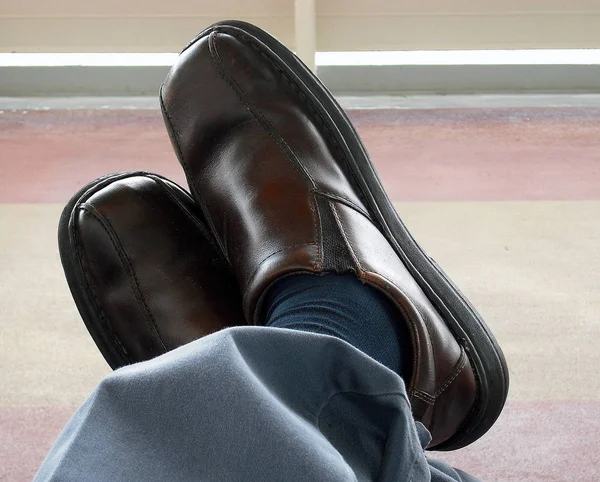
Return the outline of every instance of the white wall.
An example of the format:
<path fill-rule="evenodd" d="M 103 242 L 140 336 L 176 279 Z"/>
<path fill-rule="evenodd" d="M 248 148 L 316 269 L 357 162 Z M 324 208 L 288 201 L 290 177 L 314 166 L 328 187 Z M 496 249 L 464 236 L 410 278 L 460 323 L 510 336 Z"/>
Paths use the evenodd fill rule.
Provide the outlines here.
<path fill-rule="evenodd" d="M 316 0 L 317 22 L 317 51 L 377 50 L 565 48 L 600 48 L 600 0 L 422 0 L 409 2 L 405 0 Z M 238 18 L 250 21 L 268 30 L 294 48 L 294 0 L 172 0 L 168 2 L 161 0 L 0 0 L 0 52 L 177 52 L 204 27 L 215 21 L 230 18 Z"/>

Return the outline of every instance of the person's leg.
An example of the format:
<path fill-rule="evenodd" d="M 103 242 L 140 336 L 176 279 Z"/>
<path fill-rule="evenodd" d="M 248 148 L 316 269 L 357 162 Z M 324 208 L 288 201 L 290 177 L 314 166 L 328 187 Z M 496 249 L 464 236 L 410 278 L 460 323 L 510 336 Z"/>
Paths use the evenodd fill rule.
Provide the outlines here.
<path fill-rule="evenodd" d="M 441 482 L 477 480 L 454 470 L 443 462 L 432 464 L 425 457 L 423 448 L 431 439 L 422 424 L 414 423 L 404 385 L 397 375 L 350 345 L 336 338 L 302 331 L 260 327 L 238 327 L 220 331 L 149 361 L 121 368 L 105 379 L 69 422 L 41 466 L 34 481 L 89 482 L 140 480 L 149 482 L 171 480 L 295 482 L 302 481 L 342 482 L 363 481 L 395 482 L 405 480 Z"/>
<path fill-rule="evenodd" d="M 430 439 L 426 428 L 414 421 L 404 383 L 397 373 L 405 377 L 411 372 L 410 336 L 404 318 L 385 295 L 358 280 L 352 273 L 318 275 L 299 274 L 277 280 L 263 301 L 269 327 L 247 327 L 225 330 L 148 362 L 120 369 L 103 381 L 65 428 L 37 474 L 37 481 L 172 480 L 318 480 L 327 481 L 376 480 L 462 481 L 473 480 L 442 463 L 428 463 L 423 451 Z M 177 334 L 190 306 L 180 285 L 149 283 L 154 300 L 159 304 L 171 299 L 185 300 L 176 312 L 153 316 L 159 327 L 171 327 Z M 200 314 L 191 321 L 202 327 L 212 318 L 214 307 L 228 298 L 226 286 L 210 285 L 211 290 L 197 300 L 204 307 L 207 319 Z M 162 220 L 148 216 L 168 247 L 177 246 L 178 237 L 167 235 L 187 230 L 188 218 Z M 114 312 L 126 321 L 129 309 L 141 303 L 134 291 L 124 291 L 117 305 L 107 297 L 101 306 L 104 312 Z M 180 277 L 160 252 L 138 265 L 137 281 L 145 287 L 150 280 L 141 276 L 165 265 L 174 280 Z M 144 246 L 143 231 L 136 225 L 120 225 L 111 223 L 128 247 L 127 253 L 137 260 L 134 239 Z M 141 199 L 148 199 L 151 180 L 138 180 L 132 185 L 120 185 L 118 192 L 145 187 Z M 101 213 L 107 191 L 86 205 Z M 198 247 L 183 260 L 187 263 L 210 252 Z M 102 339 L 112 337 L 110 325 L 98 324 Z M 171 197 L 159 201 L 154 212 L 170 207 Z M 127 203 L 120 202 L 120 217 L 129 212 Z M 98 266 L 87 264 L 86 276 L 92 276 Z M 92 287 L 83 285 L 85 298 L 93 296 Z M 128 286 L 128 270 L 122 270 L 123 286 Z M 220 275 L 228 278 L 232 274 L 225 269 Z M 136 209 L 136 222 L 144 210 Z M 136 336 L 127 339 L 135 346 Z M 198 284 L 186 278 L 192 288 Z M 96 247 L 103 241 L 94 237 Z"/>
<path fill-rule="evenodd" d="M 266 313 L 265 326 L 293 329 L 329 335 L 342 339 L 402 376 L 406 381 L 411 372 L 411 339 L 407 324 L 399 321 L 400 315 L 393 303 L 378 291 L 363 283 L 352 273 L 345 274 L 328 274 L 321 276 L 307 274 L 290 276 L 278 281 L 269 291 L 265 299 Z"/>

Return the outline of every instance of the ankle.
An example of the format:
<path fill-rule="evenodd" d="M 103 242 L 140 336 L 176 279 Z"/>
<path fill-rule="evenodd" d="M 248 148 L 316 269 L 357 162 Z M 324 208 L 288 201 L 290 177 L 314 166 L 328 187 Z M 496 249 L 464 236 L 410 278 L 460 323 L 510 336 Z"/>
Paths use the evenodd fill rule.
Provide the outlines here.
<path fill-rule="evenodd" d="M 406 380 L 411 371 L 411 341 L 407 325 L 400 312 L 391 300 L 374 288 L 363 283 L 352 274 L 338 274 L 330 273 L 320 276 L 304 273 L 280 279 L 268 292 L 265 301 L 266 312 L 265 326 L 300 330 L 334 336 L 349 343 L 402 376 Z"/>

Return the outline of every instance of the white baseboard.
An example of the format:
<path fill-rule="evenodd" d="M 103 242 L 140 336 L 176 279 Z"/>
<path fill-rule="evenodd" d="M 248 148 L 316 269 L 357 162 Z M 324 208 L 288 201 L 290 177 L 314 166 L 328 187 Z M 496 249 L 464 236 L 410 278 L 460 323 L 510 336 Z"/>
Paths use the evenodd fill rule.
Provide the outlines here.
<path fill-rule="evenodd" d="M 318 69 L 319 78 L 334 92 L 340 94 L 488 94 L 513 93 L 600 93 L 600 65 L 399 65 L 357 66 L 323 66 Z"/>
<path fill-rule="evenodd" d="M 600 93 L 600 64 L 565 64 L 547 65 L 322 65 L 317 68 L 317 73 L 327 87 L 336 94 L 361 95 L 389 94 L 394 95 L 423 94 L 496 94 L 521 93 Z M 0 65 L 0 97 L 58 96 L 135 96 L 156 95 L 169 69 L 169 65 L 105 66 L 92 65 L 42 66 L 18 66 Z"/>

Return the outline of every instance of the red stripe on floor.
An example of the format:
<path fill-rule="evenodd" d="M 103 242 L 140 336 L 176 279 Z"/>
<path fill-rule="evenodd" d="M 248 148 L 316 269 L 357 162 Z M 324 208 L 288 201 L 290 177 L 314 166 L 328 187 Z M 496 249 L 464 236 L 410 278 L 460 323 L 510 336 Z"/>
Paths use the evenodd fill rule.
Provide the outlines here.
<path fill-rule="evenodd" d="M 409 111 L 397 110 L 353 111 L 351 115 L 393 201 L 524 200 L 575 200 L 600 199 L 600 108 L 557 108 L 553 109 L 497 109 Z M 81 186 L 93 179 L 110 172 L 141 169 L 160 173 L 184 183 L 184 177 L 173 153 L 159 111 L 49 111 L 45 112 L 6 112 L 0 115 L 0 202 L 64 202 Z"/>
<path fill-rule="evenodd" d="M 368 111 L 356 112 L 351 115 L 374 161 L 391 198 L 395 201 L 462 201 L 523 200 L 600 200 L 600 109 L 573 109 L 498 109 L 403 111 Z"/>

